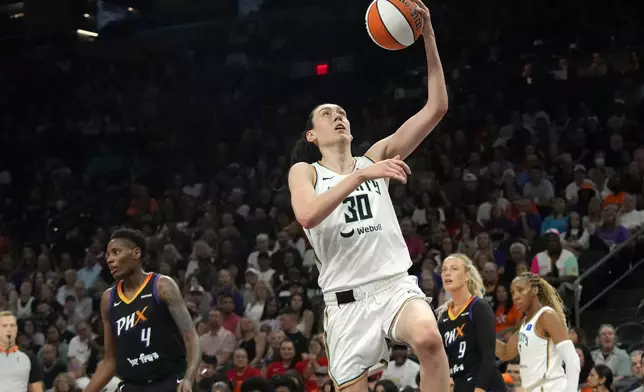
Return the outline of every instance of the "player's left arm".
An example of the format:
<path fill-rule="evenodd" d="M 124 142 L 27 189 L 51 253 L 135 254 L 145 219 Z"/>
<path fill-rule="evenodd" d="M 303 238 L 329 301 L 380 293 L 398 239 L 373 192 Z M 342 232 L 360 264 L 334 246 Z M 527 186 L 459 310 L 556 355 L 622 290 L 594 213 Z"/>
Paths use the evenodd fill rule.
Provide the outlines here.
<path fill-rule="evenodd" d="M 547 310 L 541 316 L 538 322 L 552 341 L 557 351 L 561 356 L 565 364 L 565 369 L 567 381 L 566 392 L 574 392 L 578 390 L 578 386 L 580 369 L 580 361 L 575 349 L 574 345 L 570 339 L 568 333 L 564 320 L 561 320 L 558 314 L 551 310 Z"/>
<path fill-rule="evenodd" d="M 179 288 L 173 279 L 166 276 L 160 276 L 156 283 L 156 287 L 160 298 L 165 302 L 173 319 L 182 335 L 186 349 L 187 363 L 186 374 L 182 382 L 186 382 L 190 383 L 187 390 L 191 389 L 191 383 L 195 380 L 201 359 L 201 352 L 199 342 L 199 338 L 194 324 L 183 299 Z"/>
<path fill-rule="evenodd" d="M 477 343 L 480 355 L 480 360 L 479 369 L 475 379 L 475 392 L 481 392 L 493 389 L 492 381 L 496 371 L 496 362 L 495 347 L 496 337 L 495 326 L 496 322 L 492 307 L 484 300 L 478 298 L 472 306 L 470 311 L 475 331 Z"/>
<path fill-rule="evenodd" d="M 364 154 L 374 162 L 392 158 L 398 155 L 404 160 L 411 154 L 438 124 L 448 110 L 448 95 L 442 66 L 437 48 L 435 35 L 428 10 L 421 0 L 412 0 L 415 4 L 418 11 L 424 18 L 424 26 L 423 37 L 425 49 L 428 74 L 428 100 L 421 110 L 409 119 L 393 134 L 377 142 Z"/>

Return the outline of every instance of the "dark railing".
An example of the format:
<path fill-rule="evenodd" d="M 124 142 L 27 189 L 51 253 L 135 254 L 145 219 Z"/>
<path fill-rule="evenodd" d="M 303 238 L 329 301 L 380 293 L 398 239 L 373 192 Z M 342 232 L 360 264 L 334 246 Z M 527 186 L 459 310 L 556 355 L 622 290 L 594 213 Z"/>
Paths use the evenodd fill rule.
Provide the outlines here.
<path fill-rule="evenodd" d="M 581 292 L 582 288 L 581 283 L 590 276 L 603 267 L 606 262 L 615 256 L 619 252 L 628 246 L 632 245 L 640 235 L 644 233 L 644 228 L 643 228 L 632 234 L 628 240 L 618 245 L 608 254 L 595 263 L 576 279 L 573 284 L 575 291 L 574 302 L 575 325 L 580 328 L 581 320 L 581 314 L 587 310 L 591 306 L 600 299 L 620 282 L 632 273 L 637 268 L 644 263 L 644 258 L 634 263 L 630 262 L 630 268 L 627 270 L 584 304 L 581 306 Z"/>

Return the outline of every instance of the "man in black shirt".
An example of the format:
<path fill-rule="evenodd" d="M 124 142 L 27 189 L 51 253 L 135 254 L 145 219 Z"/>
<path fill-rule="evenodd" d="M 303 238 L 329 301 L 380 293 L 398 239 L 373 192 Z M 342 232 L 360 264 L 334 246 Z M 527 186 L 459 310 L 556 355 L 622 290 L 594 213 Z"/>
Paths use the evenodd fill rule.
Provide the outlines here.
<path fill-rule="evenodd" d="M 168 276 L 143 272 L 141 260 L 145 257 L 146 238 L 139 230 L 121 229 L 113 233 L 107 247 L 107 263 L 111 273 L 117 281 L 116 285 L 104 293 L 101 300 L 101 312 L 104 329 L 104 360 L 100 363 L 85 392 L 100 392 L 116 372 L 123 381 L 119 392 L 191 392 L 201 358 L 198 336 L 177 284 Z"/>
<path fill-rule="evenodd" d="M 45 344 L 41 351 L 41 364 L 43 368 L 43 378 L 44 386 L 46 390 L 53 388 L 54 381 L 60 373 L 64 373 L 68 370 L 65 365 L 59 361 L 58 350 L 54 345 L 49 344 Z"/>
<path fill-rule="evenodd" d="M 298 317 L 298 313 L 289 307 L 287 307 L 280 312 L 280 327 L 285 333 L 288 339 L 293 342 L 296 350 L 296 357 L 298 361 L 302 359 L 302 354 L 308 352 L 308 339 L 297 329 Z"/>

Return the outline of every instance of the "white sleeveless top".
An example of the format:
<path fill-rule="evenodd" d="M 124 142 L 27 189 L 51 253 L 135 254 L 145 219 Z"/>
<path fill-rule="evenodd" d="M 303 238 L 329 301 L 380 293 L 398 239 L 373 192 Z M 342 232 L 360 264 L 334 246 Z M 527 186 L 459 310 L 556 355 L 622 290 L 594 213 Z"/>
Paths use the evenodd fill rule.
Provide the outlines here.
<path fill-rule="evenodd" d="M 543 392 L 555 390 L 565 390 L 566 379 L 563 367 L 563 361 L 550 339 L 545 339 L 539 336 L 535 333 L 536 325 L 539 318 L 546 310 L 553 310 L 547 306 L 542 306 L 530 320 L 524 321 L 520 329 L 518 342 L 518 346 L 520 357 L 520 370 L 522 385 L 529 392 L 539 389 Z"/>
<path fill-rule="evenodd" d="M 394 276 L 407 271 L 412 262 L 396 216 L 388 190 L 388 183 L 383 179 L 365 181 L 354 191 L 325 219 L 317 226 L 305 231 L 317 257 L 316 263 L 320 272 L 318 283 L 324 293 L 353 289 L 364 284 Z M 315 193 L 319 195 L 327 191 L 344 179 L 347 175 L 340 175 L 317 162 L 312 164 L 316 172 Z M 356 161 L 354 171 L 372 165 L 372 161 L 365 157 L 353 157 Z"/>

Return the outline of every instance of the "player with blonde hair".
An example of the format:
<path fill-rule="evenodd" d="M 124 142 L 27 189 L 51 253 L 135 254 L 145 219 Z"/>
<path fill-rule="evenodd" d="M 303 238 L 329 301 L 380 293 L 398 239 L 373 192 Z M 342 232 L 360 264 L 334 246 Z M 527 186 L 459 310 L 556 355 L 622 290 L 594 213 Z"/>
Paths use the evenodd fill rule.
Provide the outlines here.
<path fill-rule="evenodd" d="M 501 391 L 505 390 L 504 382 L 501 374 L 495 365 L 495 317 L 491 306 L 482 298 L 485 292 L 484 286 L 480 273 L 474 266 L 472 261 L 466 255 L 457 253 L 447 257 L 442 264 L 441 278 L 446 292 L 450 294 L 451 298 L 438 308 L 438 324 L 448 357 L 450 368 L 450 375 L 454 382 L 454 392 L 468 392 Z"/>
<path fill-rule="evenodd" d="M 556 290 L 544 279 L 535 274 L 527 272 L 520 275 L 513 280 L 511 287 L 511 293 L 513 301 L 518 310 L 524 313 L 525 317 L 519 331 L 510 337 L 507 343 L 496 340 L 496 353 L 499 358 L 505 361 L 512 359 L 520 355 L 520 370 L 523 387 L 529 392 L 540 388 L 542 392 L 577 392 L 580 369 L 580 361 L 573 344 L 568 335 L 563 302 Z"/>

